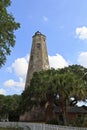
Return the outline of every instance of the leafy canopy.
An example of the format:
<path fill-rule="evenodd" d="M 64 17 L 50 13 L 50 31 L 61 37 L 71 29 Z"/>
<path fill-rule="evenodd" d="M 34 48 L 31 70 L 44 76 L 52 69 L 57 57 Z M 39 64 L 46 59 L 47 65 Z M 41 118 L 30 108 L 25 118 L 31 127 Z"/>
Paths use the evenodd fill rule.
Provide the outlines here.
<path fill-rule="evenodd" d="M 87 72 L 87 69 L 81 66 L 77 65 L 73 65 L 68 67 L 67 67 L 63 69 L 53 70 L 55 69 L 43 71 L 37 72 L 34 73 L 30 85 L 22 94 L 22 101 L 24 102 L 23 106 L 20 106 L 25 110 L 31 109 L 34 106 L 32 105 L 37 105 L 44 101 L 45 101 L 45 104 L 47 101 L 51 101 L 53 100 L 59 102 L 59 107 L 63 102 L 64 104 L 62 105 L 66 105 L 66 99 L 68 103 L 68 106 L 77 104 L 78 101 L 83 101 L 85 102 L 87 98 L 87 75 L 84 74 Z M 70 99 L 73 98 L 73 100 Z"/>
<path fill-rule="evenodd" d="M 7 10 L 7 7 L 11 5 L 11 1 L 9 0 L 0 0 L 0 66 L 1 68 L 3 64 L 4 65 L 6 61 L 6 56 L 11 54 L 11 47 L 14 47 L 15 43 L 15 38 L 14 31 L 18 29 L 20 26 L 20 24 L 15 22 L 15 18 L 11 15 L 13 14 L 9 14 Z"/>
<path fill-rule="evenodd" d="M 47 111 L 47 104 L 49 104 L 50 108 L 55 105 L 60 107 L 61 111 L 61 114 L 63 118 L 63 124 L 67 125 L 68 124 L 67 115 L 67 108 L 76 105 L 78 101 L 82 101 L 86 102 L 87 100 L 87 69 L 81 66 L 77 65 L 73 65 L 62 69 L 55 70 L 53 69 L 44 71 L 36 72 L 34 73 L 32 78 L 31 81 L 30 86 L 26 88 L 24 92 L 22 94 L 20 108 L 22 109 L 20 110 L 22 113 L 26 111 L 32 110 L 33 107 L 40 107 L 40 108 L 44 107 L 45 112 L 47 112 L 46 114 L 50 115 L 50 112 L 52 115 L 52 110 Z M 47 118 L 48 120 L 48 117 Z"/>

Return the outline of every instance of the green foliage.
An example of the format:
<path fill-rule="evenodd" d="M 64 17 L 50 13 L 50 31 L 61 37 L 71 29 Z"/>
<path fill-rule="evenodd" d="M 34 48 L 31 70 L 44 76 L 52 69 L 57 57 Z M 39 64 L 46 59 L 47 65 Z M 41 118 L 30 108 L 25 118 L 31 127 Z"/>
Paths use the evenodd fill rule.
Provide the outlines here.
<path fill-rule="evenodd" d="M 11 15 L 13 14 L 9 14 L 7 10 L 7 7 L 10 6 L 11 2 L 10 0 L 0 0 L 0 66 L 1 68 L 4 63 L 5 65 L 6 60 L 6 56 L 9 55 L 10 55 L 11 51 L 11 47 L 14 47 L 15 43 L 15 38 L 14 31 L 18 29 L 20 26 L 20 24 L 15 22 L 15 20 L 13 16 Z"/>
<path fill-rule="evenodd" d="M 70 121 L 69 123 L 73 125 L 71 126 L 80 127 L 84 127 L 84 123 L 85 119 L 84 116 L 79 116 L 75 119 Z"/>
<path fill-rule="evenodd" d="M 9 118 L 10 121 L 18 121 L 19 115 L 19 111 L 18 111 L 20 99 L 20 96 L 19 95 L 15 95 L 9 96 L 0 95 L 0 118 L 3 119 Z"/>
<path fill-rule="evenodd" d="M 62 112 L 62 116 L 64 121 L 64 124 L 67 125 L 67 110 L 68 106 L 72 105 L 74 106 L 79 101 L 86 101 L 87 97 L 87 82 L 86 76 L 84 79 L 85 74 L 87 71 L 84 67 L 76 65 L 75 65 L 64 68 L 56 70 L 52 69 L 53 70 L 48 70 L 37 72 L 34 73 L 29 87 L 22 93 L 21 108 L 22 112 L 30 110 L 34 107 L 32 106 L 41 106 L 43 103 L 44 109 L 47 102 L 50 104 L 50 105 L 56 103 L 60 108 Z M 71 99 L 72 97 L 72 101 Z"/>
<path fill-rule="evenodd" d="M 59 125 L 59 124 L 58 120 L 54 119 L 47 121 L 46 124 L 58 125 Z"/>
<path fill-rule="evenodd" d="M 32 110 L 31 109 L 35 103 L 36 102 L 32 100 L 33 92 L 32 88 L 28 88 L 30 87 L 26 88 L 26 91 L 25 89 L 21 95 L 20 103 L 19 104 L 19 108 L 20 114 L 25 112 L 26 111 Z"/>

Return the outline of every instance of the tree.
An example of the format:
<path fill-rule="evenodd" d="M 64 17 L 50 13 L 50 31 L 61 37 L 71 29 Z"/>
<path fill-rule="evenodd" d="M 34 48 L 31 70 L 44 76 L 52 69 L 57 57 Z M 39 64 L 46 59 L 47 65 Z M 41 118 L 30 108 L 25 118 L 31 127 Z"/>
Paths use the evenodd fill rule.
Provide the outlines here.
<path fill-rule="evenodd" d="M 16 121 L 14 120 L 18 121 L 19 117 L 19 111 L 18 111 L 20 99 L 20 95 L 16 95 L 8 96 L 0 95 L 0 118 L 2 119 L 6 119 L 7 118 L 11 121 Z"/>
<path fill-rule="evenodd" d="M 3 118 L 6 114 L 5 109 L 4 105 L 5 106 L 4 102 L 5 100 L 5 96 L 4 95 L 0 95 L 0 121 L 2 117 Z"/>
<path fill-rule="evenodd" d="M 21 96 L 19 95 L 15 95 L 17 94 L 10 96 L 6 96 L 6 103 L 7 101 L 6 105 L 7 103 L 7 108 L 9 121 L 18 121 L 19 119 L 20 112 L 19 109 L 19 105 Z"/>
<path fill-rule="evenodd" d="M 60 74 L 58 74 L 57 79 L 57 81 L 55 78 L 56 83 L 55 85 L 57 93 L 59 97 L 59 105 L 62 111 L 62 115 L 64 124 L 67 125 L 68 123 L 68 119 L 67 121 L 68 117 L 67 114 L 68 110 L 67 108 L 71 105 L 69 105 L 71 101 L 70 100 L 72 99 L 77 101 L 81 100 L 85 100 L 86 98 L 87 93 L 86 90 L 86 86 L 83 80 L 79 79 L 78 76 L 77 77 L 74 73 L 70 72 L 65 73 L 67 72 Z"/>
<path fill-rule="evenodd" d="M 66 125 L 68 124 L 67 109 L 71 104 L 75 106 L 78 101 L 86 101 L 87 97 L 87 83 L 85 79 L 83 79 L 84 76 L 86 72 L 86 69 L 82 67 L 77 65 L 78 66 L 72 65 L 74 66 L 70 66 L 63 69 L 53 70 L 55 69 L 43 71 L 37 72 L 35 72 L 32 79 L 29 87 L 23 92 L 23 97 L 22 95 L 23 100 L 21 100 L 25 103 L 23 107 L 25 108 L 25 112 L 27 110 L 31 110 L 33 106 L 33 105 L 40 106 L 43 104 L 45 109 L 46 109 L 47 104 L 49 104 L 49 108 L 52 108 L 53 105 L 55 104 L 61 108 L 61 109 L 63 120 L 64 125 Z M 49 114 L 50 116 L 52 113 L 53 112 L 49 109 L 49 111 L 47 111 Z M 28 97 L 24 96 L 26 95 L 26 92 Z M 29 109 L 26 109 L 27 107 Z M 26 108 L 25 107 L 26 105 Z"/>
<path fill-rule="evenodd" d="M 1 68 L 3 64 L 4 65 L 6 61 L 6 56 L 11 54 L 11 47 L 14 47 L 15 43 L 15 38 L 14 31 L 18 29 L 20 26 L 20 24 L 15 22 L 15 21 L 14 17 L 10 14 L 8 13 L 7 8 L 7 7 L 11 5 L 11 1 L 9 0 L 0 0 L 0 66 Z"/>

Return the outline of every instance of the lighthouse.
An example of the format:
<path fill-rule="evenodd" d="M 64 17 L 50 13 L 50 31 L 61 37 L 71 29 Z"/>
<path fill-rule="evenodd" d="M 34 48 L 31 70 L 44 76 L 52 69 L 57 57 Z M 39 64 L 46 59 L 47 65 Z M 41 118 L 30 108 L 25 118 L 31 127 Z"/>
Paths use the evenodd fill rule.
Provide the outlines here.
<path fill-rule="evenodd" d="M 30 84 L 30 82 L 32 78 L 34 72 L 38 72 L 38 71 L 50 69 L 48 57 L 48 54 L 46 44 L 46 36 L 41 33 L 42 32 L 37 31 L 32 37 L 32 45 L 30 54 L 30 58 L 27 72 L 26 81 L 25 86 L 25 90 Z"/>

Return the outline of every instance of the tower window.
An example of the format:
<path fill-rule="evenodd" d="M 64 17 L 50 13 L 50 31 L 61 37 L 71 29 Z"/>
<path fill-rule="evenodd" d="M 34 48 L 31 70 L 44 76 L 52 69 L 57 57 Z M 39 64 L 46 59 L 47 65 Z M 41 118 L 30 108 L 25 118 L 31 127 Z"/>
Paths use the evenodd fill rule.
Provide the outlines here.
<path fill-rule="evenodd" d="M 40 49 L 41 45 L 40 43 L 37 43 L 37 48 Z"/>

